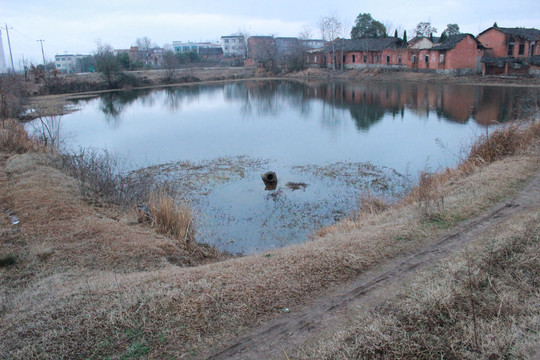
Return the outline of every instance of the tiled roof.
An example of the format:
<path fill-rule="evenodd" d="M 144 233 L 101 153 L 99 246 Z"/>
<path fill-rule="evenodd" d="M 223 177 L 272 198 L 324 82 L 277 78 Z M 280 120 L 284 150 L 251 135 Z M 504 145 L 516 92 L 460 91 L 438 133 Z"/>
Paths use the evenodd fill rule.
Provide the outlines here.
<path fill-rule="evenodd" d="M 481 49 L 482 48 L 484 47 L 477 41 L 473 35 L 465 33 L 462 34 L 452 35 L 442 42 L 432 47 L 432 49 L 437 50 L 448 50 L 452 49 L 467 36 L 471 36 L 477 43 L 477 47 L 478 45 Z"/>
<path fill-rule="evenodd" d="M 518 28 L 498 28 L 500 31 L 506 34 L 511 35 L 518 37 L 520 37 L 530 41 L 535 41 L 540 40 L 540 30 L 532 28 L 522 28 L 516 27 Z"/>
<path fill-rule="evenodd" d="M 519 27 L 511 28 L 496 27 L 492 27 L 485 30 L 479 34 L 479 36 L 484 33 L 490 30 L 495 29 L 500 31 L 505 34 L 510 35 L 515 37 L 519 37 L 529 41 L 536 41 L 540 40 L 540 30 L 533 28 L 523 28 Z"/>
<path fill-rule="evenodd" d="M 425 38 L 426 39 L 431 41 L 430 37 L 428 36 L 416 36 L 409 40 L 408 43 L 413 44 Z M 432 43 L 434 44 L 439 43 L 440 39 L 440 37 L 432 36 L 433 40 Z"/>

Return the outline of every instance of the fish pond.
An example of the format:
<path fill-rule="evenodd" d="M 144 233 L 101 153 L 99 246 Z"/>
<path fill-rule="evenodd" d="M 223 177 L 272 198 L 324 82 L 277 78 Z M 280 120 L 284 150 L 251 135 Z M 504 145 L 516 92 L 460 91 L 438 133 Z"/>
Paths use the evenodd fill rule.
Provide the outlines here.
<path fill-rule="evenodd" d="M 125 171 L 151 178 L 178 190 L 179 197 L 188 199 L 197 215 L 198 241 L 209 243 L 229 252 L 249 254 L 304 241 L 318 229 L 351 215 L 357 209 L 359 196 L 367 191 L 392 199 L 413 183 L 420 171 L 432 171 L 456 165 L 468 145 L 478 136 L 504 122 L 526 117 L 535 106 L 540 92 L 535 88 L 468 86 L 439 84 L 266 81 L 252 80 L 226 83 L 198 84 L 160 89 L 110 92 L 94 98 L 73 101 L 78 111 L 62 116 L 61 128 L 70 149 L 104 149 L 125 159 Z M 260 176 L 267 171 L 275 171 L 278 181 L 275 187 L 266 187 Z"/>

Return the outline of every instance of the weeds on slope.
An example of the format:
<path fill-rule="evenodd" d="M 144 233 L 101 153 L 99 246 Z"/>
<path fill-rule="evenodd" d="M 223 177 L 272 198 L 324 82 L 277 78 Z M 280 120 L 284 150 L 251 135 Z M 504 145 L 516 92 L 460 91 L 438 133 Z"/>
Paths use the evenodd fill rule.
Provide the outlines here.
<path fill-rule="evenodd" d="M 301 350 L 297 355 L 298 359 L 316 358 L 325 359 L 375 358 L 390 359 L 428 359 L 441 358 L 464 359 L 522 359 L 531 357 L 539 343 L 537 334 L 540 329 L 537 311 L 540 262 L 538 255 L 540 224 L 537 211 L 511 220 L 488 234 L 478 243 L 472 245 L 437 268 L 423 273 L 392 299 L 372 313 L 361 313 L 354 321 L 355 325 L 342 330 L 331 339 L 322 340 L 316 347 Z"/>
<path fill-rule="evenodd" d="M 178 200 L 168 192 L 161 190 L 154 179 L 137 172 L 126 173 L 122 167 L 124 161 L 118 156 L 109 152 L 85 149 L 81 149 L 77 152 L 61 152 L 58 147 L 62 140 L 59 117 L 46 117 L 40 118 L 41 129 L 37 131 L 34 138 L 30 137 L 24 128 L 18 121 L 11 119 L 4 120 L 0 126 L 0 150 L 10 153 L 38 152 L 46 154 L 49 163 L 60 170 L 76 179 L 82 196 L 92 202 L 114 204 L 127 209 L 134 208 L 139 204 L 145 204 L 149 211 L 152 225 L 157 231 L 171 236 L 177 239 L 180 245 L 186 248 L 191 248 L 195 241 L 194 214 L 188 203 L 182 200 Z"/>

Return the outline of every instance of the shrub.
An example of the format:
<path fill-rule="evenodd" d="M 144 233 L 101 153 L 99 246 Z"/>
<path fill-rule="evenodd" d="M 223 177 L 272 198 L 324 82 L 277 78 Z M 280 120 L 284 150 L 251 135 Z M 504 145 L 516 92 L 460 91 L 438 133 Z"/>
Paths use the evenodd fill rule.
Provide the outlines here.
<path fill-rule="evenodd" d="M 0 259 L 0 268 L 3 267 L 5 267 L 13 265 L 16 263 L 16 259 L 14 255 L 10 254 L 9 255 L 1 256 Z"/>
<path fill-rule="evenodd" d="M 412 194 L 418 205 L 419 212 L 422 219 L 429 219 L 436 218 L 440 212 L 444 210 L 444 195 L 440 187 L 437 175 L 423 171 L 419 175 L 419 182 L 417 187 L 413 189 Z"/>
<path fill-rule="evenodd" d="M 2 120 L 2 123 L 0 127 L 0 150 L 12 153 L 24 153 L 32 149 L 37 147 L 37 144 L 30 139 L 27 133 L 22 125 L 15 120 L 9 119 L 7 120 Z"/>
<path fill-rule="evenodd" d="M 367 214 L 374 215 L 382 213 L 391 206 L 381 197 L 375 195 L 368 191 L 361 194 L 359 200 L 359 218 L 363 214 Z"/>
<path fill-rule="evenodd" d="M 520 151 L 525 149 L 540 138 L 540 122 L 531 122 L 528 126 L 518 123 L 514 123 L 501 127 L 490 134 L 486 127 L 486 134 L 480 137 L 472 146 L 466 161 L 479 165 L 490 163 L 508 156 L 514 155 Z"/>
<path fill-rule="evenodd" d="M 188 248 L 192 246 L 195 239 L 194 216 L 190 206 L 185 200 L 177 201 L 164 191 L 151 193 L 149 202 L 150 214 L 152 225 L 161 233 L 171 235 L 179 241 L 183 247 Z"/>

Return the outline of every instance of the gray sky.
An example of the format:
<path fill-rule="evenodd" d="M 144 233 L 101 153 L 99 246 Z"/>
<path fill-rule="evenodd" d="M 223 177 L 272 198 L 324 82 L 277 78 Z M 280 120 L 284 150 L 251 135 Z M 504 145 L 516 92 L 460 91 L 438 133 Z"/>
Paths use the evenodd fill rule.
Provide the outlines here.
<path fill-rule="evenodd" d="M 345 0 L 333 2 L 326 0 L 275 0 L 269 1 L 227 0 L 84 0 L 0 0 L 0 22 L 6 62 L 10 62 L 5 26 L 8 24 L 15 65 L 20 64 L 22 56 L 34 63 L 42 63 L 40 43 L 35 40 L 43 39 L 46 60 L 52 60 L 55 54 L 74 53 L 89 54 L 97 48 L 97 41 L 110 44 L 115 48 L 127 48 L 134 43 L 138 37 L 147 36 L 160 46 L 173 41 L 218 41 L 221 35 L 229 35 L 243 28 L 253 35 L 297 36 L 305 25 L 312 27 L 314 38 L 320 38 L 316 23 L 322 16 L 334 15 L 346 26 L 344 36 L 348 37 L 358 13 L 371 13 L 373 18 L 389 26 L 392 35 L 395 28 L 407 31 L 410 39 L 415 25 L 421 21 L 430 21 L 441 33 L 449 23 L 457 23 L 462 31 L 476 35 L 496 22 L 502 27 L 540 27 L 540 0 L 428 0 Z"/>

